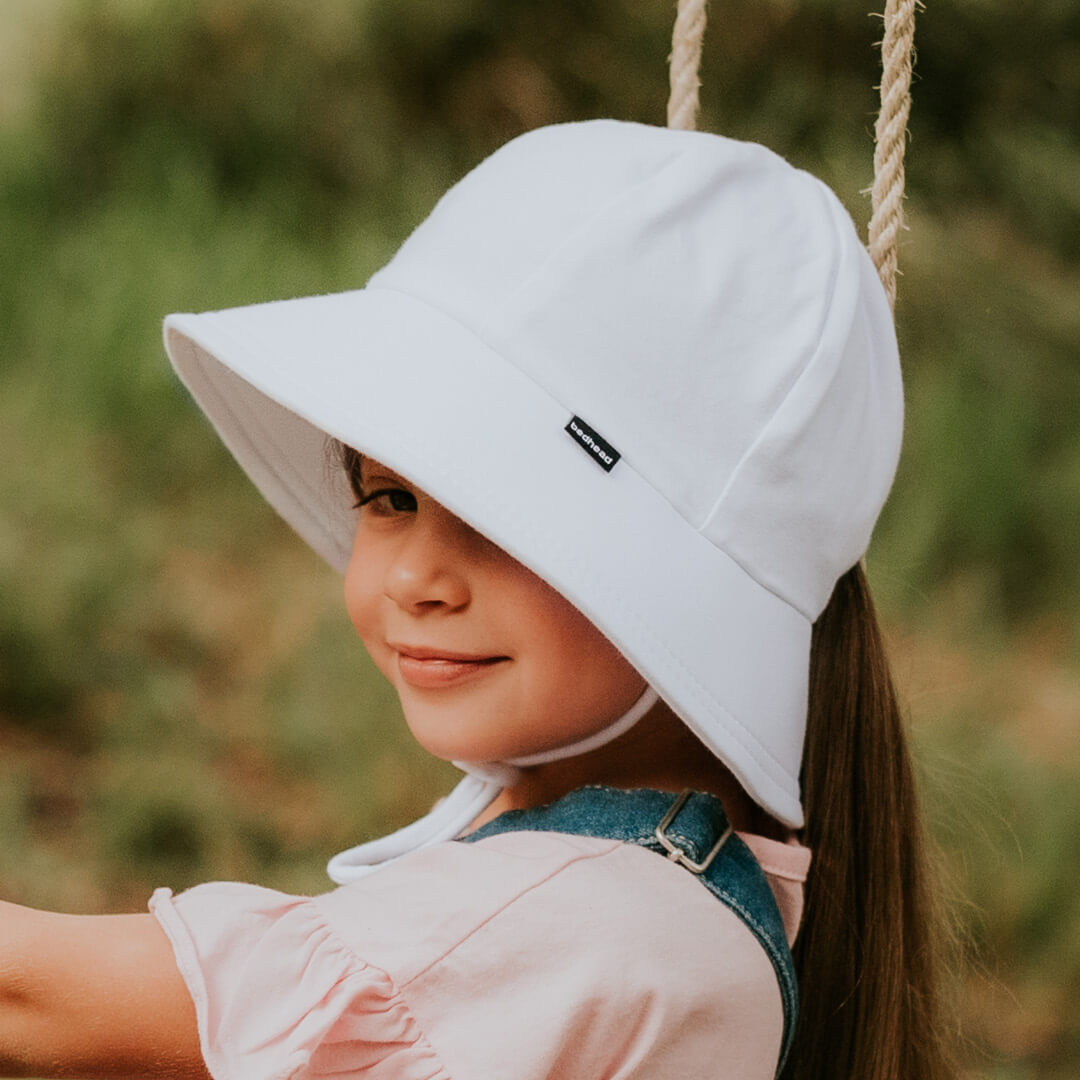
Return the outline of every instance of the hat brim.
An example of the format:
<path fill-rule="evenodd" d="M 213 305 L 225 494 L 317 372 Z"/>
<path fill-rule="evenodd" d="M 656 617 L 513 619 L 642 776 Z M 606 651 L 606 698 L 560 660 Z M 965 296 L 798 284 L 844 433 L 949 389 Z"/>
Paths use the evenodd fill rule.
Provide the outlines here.
<path fill-rule="evenodd" d="M 211 313 L 170 315 L 165 324 L 165 347 L 178 373 L 243 468 L 270 502 L 312 547 L 340 572 L 348 562 L 356 518 L 344 477 L 328 466 L 324 442 L 329 435 L 395 469 L 556 588 L 611 640 L 692 730 L 727 764 L 756 801 L 789 827 L 802 826 L 796 754 L 805 726 L 810 625 L 806 617 L 762 586 L 683 518 L 636 470 L 626 454 L 606 473 L 564 429 L 574 413 L 454 319 L 408 294 L 377 287 L 340 294 L 275 302 Z"/>

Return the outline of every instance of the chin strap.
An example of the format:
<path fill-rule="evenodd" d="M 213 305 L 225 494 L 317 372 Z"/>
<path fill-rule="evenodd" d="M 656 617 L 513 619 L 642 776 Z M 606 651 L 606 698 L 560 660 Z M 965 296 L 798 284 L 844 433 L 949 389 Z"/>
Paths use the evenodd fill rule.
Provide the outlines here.
<path fill-rule="evenodd" d="M 628 711 L 598 733 L 564 746 L 530 755 L 492 763 L 453 762 L 467 774 L 448 796 L 439 802 L 430 813 L 398 831 L 339 853 L 330 860 L 327 868 L 330 878 L 339 885 L 348 884 L 413 851 L 456 838 L 508 787 L 520 780 L 521 769 L 584 754 L 609 743 L 633 727 L 659 700 L 659 695 L 648 685 Z"/>

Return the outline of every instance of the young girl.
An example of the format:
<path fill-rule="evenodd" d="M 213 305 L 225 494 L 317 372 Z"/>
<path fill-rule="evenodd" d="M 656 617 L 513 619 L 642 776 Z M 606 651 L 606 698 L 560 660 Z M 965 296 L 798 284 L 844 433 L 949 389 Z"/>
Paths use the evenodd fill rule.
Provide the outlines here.
<path fill-rule="evenodd" d="M 345 601 L 360 638 L 398 693 L 409 729 L 431 753 L 458 762 L 469 775 L 425 820 L 331 860 L 336 890 L 311 899 L 233 883 L 153 895 L 150 915 L 70 918 L 5 905 L 0 922 L 0 1071 L 6 1075 L 214 1077 L 219 1080 L 361 1076 L 391 1080 L 573 1078 L 931 1078 L 949 1075 L 935 998 L 933 956 L 916 810 L 901 725 L 859 560 L 891 481 L 901 437 L 901 385 L 889 305 L 851 223 L 831 191 L 761 147 L 704 134 L 601 121 L 536 130 L 504 147 L 458 184 L 365 290 L 166 320 L 166 347 L 179 373 L 252 480 L 316 550 L 345 573 Z"/>

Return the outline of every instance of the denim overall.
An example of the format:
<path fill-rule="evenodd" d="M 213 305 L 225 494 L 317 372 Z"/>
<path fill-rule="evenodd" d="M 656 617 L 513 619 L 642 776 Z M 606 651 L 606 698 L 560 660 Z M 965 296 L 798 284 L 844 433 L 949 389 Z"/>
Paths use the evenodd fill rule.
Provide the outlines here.
<path fill-rule="evenodd" d="M 703 886 L 738 915 L 762 945 L 774 968 L 779 984 L 784 1015 L 783 1036 L 777 1074 L 782 1070 L 794 1033 L 798 1004 L 796 974 L 782 919 L 772 891 L 761 868 L 747 846 L 733 832 L 718 798 L 704 793 L 685 792 L 680 795 L 645 789 L 626 791 L 603 786 L 585 786 L 550 805 L 506 812 L 460 840 L 471 843 L 506 831 L 544 831 L 618 840 L 657 852 L 697 875 Z"/>

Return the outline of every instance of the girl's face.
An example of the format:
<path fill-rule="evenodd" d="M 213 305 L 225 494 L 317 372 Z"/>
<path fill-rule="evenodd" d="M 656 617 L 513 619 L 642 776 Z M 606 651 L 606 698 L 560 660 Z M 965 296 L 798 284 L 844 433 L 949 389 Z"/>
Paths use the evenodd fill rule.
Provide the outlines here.
<path fill-rule="evenodd" d="M 492 761 L 521 756 L 564 745 L 603 729 L 628 709 L 645 689 L 644 680 L 605 637 L 579 612 L 550 586 L 409 482 L 376 461 L 365 458 L 349 471 L 359 504 L 359 520 L 345 582 L 346 603 L 352 621 L 375 663 L 397 689 L 408 725 L 419 742 L 432 753 L 447 760 Z"/>

